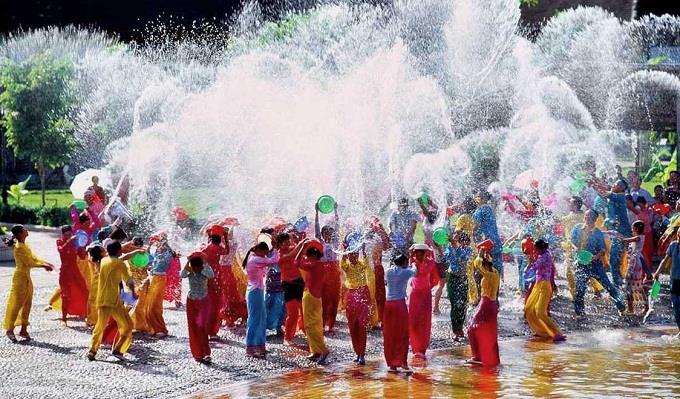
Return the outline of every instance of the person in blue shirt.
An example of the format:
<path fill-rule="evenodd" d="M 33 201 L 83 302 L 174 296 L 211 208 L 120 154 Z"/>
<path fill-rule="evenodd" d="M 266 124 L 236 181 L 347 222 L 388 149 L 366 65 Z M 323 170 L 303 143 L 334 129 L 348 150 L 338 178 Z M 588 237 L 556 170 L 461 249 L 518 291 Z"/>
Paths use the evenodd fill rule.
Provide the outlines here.
<path fill-rule="evenodd" d="M 654 279 L 658 280 L 663 265 L 670 261 L 671 262 L 670 275 L 670 283 L 671 287 L 670 298 L 675 321 L 678 328 L 680 331 L 680 249 L 679 245 L 680 237 L 680 230 L 675 228 L 675 240 L 671 242 L 666 252 L 666 254 L 658 269 L 654 275 Z M 680 333 L 676 336 L 680 339 Z"/>
<path fill-rule="evenodd" d="M 491 194 L 485 191 L 483 191 L 476 196 L 475 200 L 478 205 L 472 216 L 475 222 L 474 237 L 474 241 L 477 243 L 487 240 L 491 240 L 494 246 L 490 254 L 492 258 L 493 266 L 499 273 L 502 279 L 503 274 L 502 251 L 502 243 L 498 231 L 495 214 L 492 208 L 488 203 L 491 199 Z"/>
<path fill-rule="evenodd" d="M 625 309 L 625 306 L 620 291 L 609 279 L 605 271 L 602 260 L 606 250 L 604 235 L 600 229 L 594 225 L 599 215 L 595 210 L 589 210 L 584 214 L 585 223 L 576 225 L 572 230 L 570 240 L 575 252 L 584 250 L 590 252 L 593 256 L 591 261 L 588 264 L 577 261 L 575 273 L 576 275 L 576 292 L 574 300 L 574 307 L 577 315 L 584 315 L 585 311 L 584 298 L 588 282 L 591 278 L 595 278 L 605 287 L 620 313 Z"/>
<path fill-rule="evenodd" d="M 470 237 L 464 232 L 458 231 L 451 237 L 451 241 L 444 250 L 443 257 L 448 269 L 446 282 L 448 298 L 451 304 L 450 317 L 455 341 L 464 338 L 463 327 L 467 310 L 468 298 L 468 284 L 467 273 L 468 265 L 474 252 L 470 246 Z M 441 252 L 442 248 L 435 244 L 435 250 Z"/>
<path fill-rule="evenodd" d="M 404 254 L 397 252 L 393 258 L 393 264 L 387 269 L 386 274 L 387 291 L 383 317 L 384 354 L 387 365 L 391 372 L 397 372 L 397 368 L 400 367 L 408 372 L 410 371 L 407 360 L 409 348 L 409 338 L 408 311 L 405 298 L 408 281 L 417 274 L 415 267 L 409 267 L 408 257 Z"/>
<path fill-rule="evenodd" d="M 617 180 L 612 186 L 610 192 L 599 190 L 600 195 L 607 200 L 607 218 L 613 220 L 616 231 L 625 237 L 633 236 L 630 221 L 628 215 L 628 208 L 625 191 L 627 184 L 622 180 Z M 623 256 L 624 246 L 619 238 L 612 238 L 609 253 L 609 263 L 613 281 L 619 288 L 623 283 L 623 279 L 621 273 L 621 265 Z"/>

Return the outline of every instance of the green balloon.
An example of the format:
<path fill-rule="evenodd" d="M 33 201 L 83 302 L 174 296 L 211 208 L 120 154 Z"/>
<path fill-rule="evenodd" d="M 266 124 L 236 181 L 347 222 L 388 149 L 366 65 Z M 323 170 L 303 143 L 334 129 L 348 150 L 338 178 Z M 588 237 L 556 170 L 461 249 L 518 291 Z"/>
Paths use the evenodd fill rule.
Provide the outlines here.
<path fill-rule="evenodd" d="M 577 252 L 576 257 L 579 263 L 584 265 L 588 265 L 592 262 L 593 254 L 590 252 L 586 250 L 581 250 Z"/>
<path fill-rule="evenodd" d="M 449 239 L 448 232 L 446 228 L 441 227 L 437 228 L 433 231 L 433 240 L 437 245 L 442 246 L 446 246 L 448 243 Z"/>
<path fill-rule="evenodd" d="M 320 212 L 325 214 L 329 214 L 333 212 L 335 208 L 335 201 L 333 197 L 329 195 L 323 195 L 318 199 L 317 204 L 318 208 Z"/>
<path fill-rule="evenodd" d="M 130 263 L 135 267 L 140 269 L 145 267 L 149 264 L 150 258 L 149 259 L 149 254 L 144 252 L 145 253 L 138 253 L 134 255 L 133 256 L 130 260 Z"/>

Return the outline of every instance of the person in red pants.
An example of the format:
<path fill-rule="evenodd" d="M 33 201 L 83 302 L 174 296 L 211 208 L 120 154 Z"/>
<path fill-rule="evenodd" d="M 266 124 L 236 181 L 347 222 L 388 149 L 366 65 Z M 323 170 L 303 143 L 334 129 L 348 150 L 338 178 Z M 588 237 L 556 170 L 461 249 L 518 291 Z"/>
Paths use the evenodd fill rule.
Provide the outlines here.
<path fill-rule="evenodd" d="M 500 276 L 498 272 L 493 266 L 493 260 L 490 254 L 488 246 L 492 246 L 491 241 L 487 240 L 478 245 L 479 254 L 474 263 L 475 269 L 482 275 L 481 284 L 481 300 L 469 326 L 468 333 L 472 354 L 471 363 L 480 364 L 486 367 L 494 367 L 500 364 L 500 360 L 498 344 L 498 325 L 497 316 L 498 310 L 497 295 L 500 283 Z"/>
<path fill-rule="evenodd" d="M 204 363 L 211 363 L 211 350 L 209 344 L 209 323 L 211 320 L 211 314 L 210 297 L 208 293 L 208 281 L 215 277 L 213 270 L 206 262 L 207 257 L 201 252 L 194 252 L 188 257 L 188 261 L 181 273 L 181 277 L 188 279 L 190 288 L 187 297 L 186 309 L 190 348 L 192 355 L 197 362 Z"/>
<path fill-rule="evenodd" d="M 319 211 L 318 204 L 316 205 L 315 224 L 315 236 L 323 245 L 323 256 L 321 260 L 323 270 L 322 309 L 323 324 L 329 332 L 333 329 L 336 321 L 337 313 L 340 301 L 341 283 L 338 256 L 335 251 L 339 248 L 337 203 L 336 202 L 334 217 L 330 223 L 321 228 L 319 220 Z"/>
<path fill-rule="evenodd" d="M 409 298 L 409 319 L 408 319 L 411 348 L 416 358 L 425 359 L 431 336 L 432 310 L 432 288 L 438 285 L 439 279 L 439 272 L 431 250 L 426 244 L 413 244 L 410 249 L 410 262 L 417 270 L 416 276 L 411 281 L 411 290 Z"/>
<path fill-rule="evenodd" d="M 340 263 L 341 268 L 346 278 L 347 293 L 345 310 L 350 334 L 352 341 L 352 345 L 356 355 L 355 362 L 361 365 L 365 365 L 365 356 L 367 336 L 370 320 L 371 300 L 370 291 L 368 285 L 368 264 L 366 259 L 360 259 L 359 251 L 361 247 L 352 237 L 360 239 L 360 234 L 356 233 L 350 233 L 345 240 L 345 249 L 349 252 L 342 256 Z"/>
<path fill-rule="evenodd" d="M 409 311 L 406 305 L 406 290 L 408 282 L 416 273 L 416 269 L 409 266 L 408 258 L 405 254 L 397 253 L 393 259 L 393 263 L 386 271 L 387 291 L 383 319 L 384 357 L 391 372 L 397 372 L 399 367 L 410 373 L 408 363 L 409 337 L 409 325 L 404 321 L 409 320 Z"/>

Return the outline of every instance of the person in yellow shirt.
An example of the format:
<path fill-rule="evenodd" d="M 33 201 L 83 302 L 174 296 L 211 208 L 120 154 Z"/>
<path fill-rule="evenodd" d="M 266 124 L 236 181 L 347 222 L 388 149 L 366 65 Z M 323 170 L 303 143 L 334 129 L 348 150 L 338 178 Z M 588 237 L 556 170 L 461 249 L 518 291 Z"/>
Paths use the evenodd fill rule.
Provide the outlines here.
<path fill-rule="evenodd" d="M 17 341 L 14 330 L 17 326 L 21 326 L 19 336 L 28 342 L 31 338 L 27 330 L 31 308 L 32 308 L 33 288 L 31 273 L 31 268 L 43 268 L 48 271 L 52 271 L 55 267 L 48 262 L 37 257 L 33 253 L 30 247 L 25 242 L 30 233 L 21 225 L 16 225 L 11 228 L 12 238 L 5 243 L 9 246 L 12 247 L 16 265 L 13 275 L 6 308 L 4 323 L 4 327 L 7 336 L 11 342 L 16 343 Z"/>
<path fill-rule="evenodd" d="M 340 266 L 345 276 L 345 284 L 347 288 L 346 305 L 345 309 L 353 348 L 356 354 L 355 362 L 360 365 L 365 365 L 365 353 L 367 337 L 367 333 L 370 321 L 371 296 L 368 284 L 368 278 L 369 268 L 366 259 L 360 259 L 358 249 L 356 251 L 343 255 L 340 262 Z"/>
<path fill-rule="evenodd" d="M 474 263 L 476 271 L 482 274 L 480 286 L 481 290 L 481 301 L 468 329 L 468 336 L 470 343 L 472 355 L 471 363 L 480 363 L 486 367 L 494 367 L 500 364 L 498 341 L 498 323 L 497 319 L 498 307 L 497 298 L 500 282 L 500 274 L 494 267 L 490 249 L 494 245 L 488 240 L 478 245 L 479 254 Z M 489 244 L 484 248 L 485 243 Z"/>
<path fill-rule="evenodd" d="M 119 258 L 122 254 L 122 248 L 120 243 L 115 241 L 108 244 L 106 249 L 109 256 L 101 261 L 96 305 L 98 310 L 97 322 L 94 329 L 90 349 L 87 355 L 88 360 L 93 361 L 101 344 L 104 330 L 110 317 L 114 319 L 118 328 L 118 337 L 112 348 L 112 357 L 117 360 L 124 360 L 124 355 L 127 351 L 132 341 L 132 320 L 120 297 L 119 284 L 124 281 L 136 299 L 135 284 L 124 262 Z"/>

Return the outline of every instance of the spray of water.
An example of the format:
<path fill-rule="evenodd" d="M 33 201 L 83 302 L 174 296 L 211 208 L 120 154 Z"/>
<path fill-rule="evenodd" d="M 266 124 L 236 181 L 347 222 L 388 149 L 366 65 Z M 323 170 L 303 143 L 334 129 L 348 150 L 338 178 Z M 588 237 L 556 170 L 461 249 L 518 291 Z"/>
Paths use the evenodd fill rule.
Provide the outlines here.
<path fill-rule="evenodd" d="M 21 32 L 6 39 L 0 47 L 3 57 L 21 61 L 42 50 L 72 59 L 79 71 L 78 87 L 82 103 L 75 114 L 82 150 L 76 159 L 83 168 L 103 163 L 116 175 L 128 175 L 131 185 L 131 202 L 143 210 L 150 228 L 170 223 L 170 209 L 180 203 L 200 215 L 218 213 L 238 215 L 244 225 L 257 228 L 275 214 L 292 219 L 313 212 L 314 201 L 323 192 L 335 195 L 342 214 L 358 217 L 384 212 L 394 198 L 427 190 L 441 207 L 490 184 L 497 194 L 512 186 L 517 175 L 530 169 L 541 171 L 541 195 L 569 196 L 568 186 L 583 160 L 594 157 L 602 167 L 612 168 L 615 157 L 610 143 L 627 140 L 621 116 L 647 98 L 638 94 L 656 91 L 678 92 L 678 80 L 662 72 L 641 72 L 649 47 L 676 44 L 680 23 L 676 17 L 651 17 L 625 22 L 598 8 L 569 9 L 550 19 L 534 42 L 526 39 L 518 27 L 520 12 L 516 0 L 435 0 L 417 1 L 397 0 L 382 6 L 337 2 L 320 4 L 303 12 L 288 12 L 279 24 L 265 22 L 257 5 L 250 2 L 226 30 L 177 42 L 159 25 L 149 32 L 144 47 L 120 44 L 96 32 L 72 29 Z M 503 230 L 512 230 L 512 222 L 504 223 Z"/>

